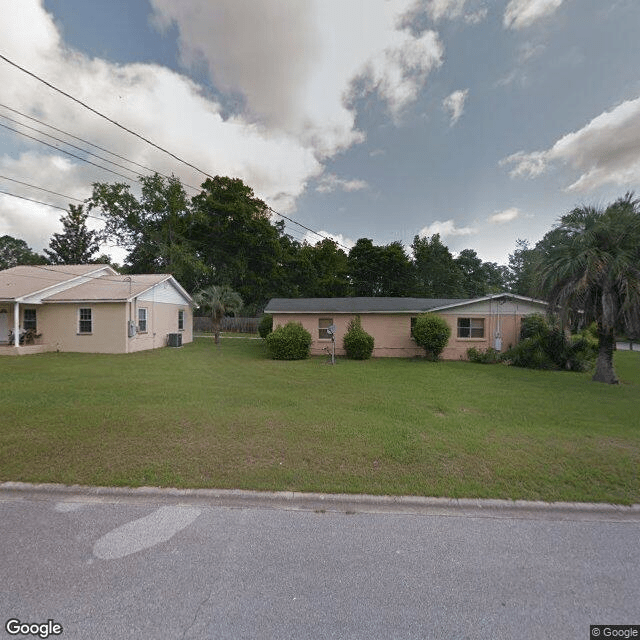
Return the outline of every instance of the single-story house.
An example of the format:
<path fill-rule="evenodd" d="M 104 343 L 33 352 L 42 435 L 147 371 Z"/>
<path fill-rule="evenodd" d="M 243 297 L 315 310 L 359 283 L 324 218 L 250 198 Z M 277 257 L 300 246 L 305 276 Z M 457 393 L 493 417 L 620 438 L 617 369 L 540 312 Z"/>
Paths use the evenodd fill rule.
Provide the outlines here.
<path fill-rule="evenodd" d="M 292 321 L 300 323 L 312 336 L 311 354 L 322 354 L 331 344 L 331 336 L 327 329 L 335 326 L 335 350 L 337 355 L 343 355 L 343 338 L 352 319 L 359 315 L 364 330 L 374 337 L 374 357 L 410 357 L 424 354 L 424 350 L 417 346 L 411 335 L 412 323 L 418 315 L 429 312 L 436 313 L 446 320 L 451 329 L 451 337 L 441 357 L 445 359 L 467 359 L 466 352 L 471 346 L 483 351 L 491 346 L 501 352 L 516 344 L 519 337 L 522 316 L 546 312 L 547 302 L 512 294 L 503 293 L 470 299 L 443 299 L 378 297 L 271 299 L 264 312 L 273 315 L 273 329 Z"/>
<path fill-rule="evenodd" d="M 0 271 L 0 354 L 12 355 L 50 351 L 109 353 L 126 353 L 165 346 L 170 342 L 182 344 L 192 342 L 192 298 L 170 274 L 121 275 L 108 265 L 54 265 L 20 266 Z M 13 339 L 15 335 L 21 336 L 20 340 Z"/>

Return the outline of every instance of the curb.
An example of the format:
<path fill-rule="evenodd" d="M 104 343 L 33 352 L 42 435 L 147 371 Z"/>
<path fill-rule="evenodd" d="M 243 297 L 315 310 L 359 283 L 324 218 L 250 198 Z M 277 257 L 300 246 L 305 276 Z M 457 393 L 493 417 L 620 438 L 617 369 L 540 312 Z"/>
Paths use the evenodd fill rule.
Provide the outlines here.
<path fill-rule="evenodd" d="M 628 506 L 603 503 L 553 502 L 493 499 L 463 499 L 411 496 L 381 496 L 362 494 L 326 494 L 283 491 L 279 492 L 215 489 L 186 489 L 151 487 L 128 488 L 124 487 L 100 487 L 54 484 L 35 484 L 20 482 L 0 482 L 0 501 L 15 500 L 44 500 L 55 499 L 64 502 L 146 504 L 204 505 L 233 508 L 260 508 L 353 514 L 405 514 L 434 516 L 582 521 L 614 521 L 640 522 L 640 503 Z"/>

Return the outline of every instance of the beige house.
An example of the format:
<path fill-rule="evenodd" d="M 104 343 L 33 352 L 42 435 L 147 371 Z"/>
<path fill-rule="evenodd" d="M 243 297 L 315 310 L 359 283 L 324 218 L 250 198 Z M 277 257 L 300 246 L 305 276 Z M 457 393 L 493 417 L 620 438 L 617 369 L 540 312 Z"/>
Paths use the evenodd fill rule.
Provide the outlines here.
<path fill-rule="evenodd" d="M 466 352 L 471 346 L 483 351 L 491 346 L 502 352 L 518 341 L 521 317 L 535 313 L 545 313 L 547 306 L 545 302 L 511 294 L 500 294 L 470 299 L 387 298 L 382 297 L 271 299 L 264 312 L 273 315 L 273 329 L 292 321 L 301 323 L 312 336 L 311 354 L 323 354 L 331 345 L 331 337 L 326 329 L 335 326 L 335 347 L 337 355 L 344 355 L 342 344 L 349 322 L 359 314 L 363 329 L 374 337 L 374 357 L 410 357 L 424 354 L 424 350 L 417 346 L 411 336 L 412 321 L 420 314 L 433 312 L 443 317 L 451 328 L 451 339 L 442 354 L 443 359 L 467 359 Z"/>
<path fill-rule="evenodd" d="M 90 352 L 97 353 L 126 353 L 165 346 L 169 343 L 176 345 L 192 342 L 192 298 L 171 275 L 163 274 L 122 276 L 108 265 L 60 265 L 20 266 L 0 271 L 0 354 L 15 355 L 48 351 Z M 16 343 L 13 337 L 17 335 L 22 338 Z"/>

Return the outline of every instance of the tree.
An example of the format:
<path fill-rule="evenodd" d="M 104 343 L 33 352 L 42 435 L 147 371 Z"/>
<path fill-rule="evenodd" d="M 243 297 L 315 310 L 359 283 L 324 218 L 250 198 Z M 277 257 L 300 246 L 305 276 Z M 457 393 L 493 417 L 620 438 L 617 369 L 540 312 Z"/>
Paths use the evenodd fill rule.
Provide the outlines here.
<path fill-rule="evenodd" d="M 348 358 L 352 359 L 361 360 L 369 359 L 373 353 L 374 345 L 374 338 L 362 328 L 360 316 L 357 316 L 349 322 L 346 334 L 343 339 L 343 347 Z"/>
<path fill-rule="evenodd" d="M 537 249 L 529 246 L 528 241 L 519 238 L 516 242 L 516 248 L 513 253 L 509 255 L 508 277 L 507 284 L 510 292 L 528 297 L 534 297 L 536 292 L 534 268 L 535 258 Z"/>
<path fill-rule="evenodd" d="M 462 283 L 463 275 L 448 248 L 441 242 L 439 233 L 432 236 L 421 238 L 416 235 L 411 246 L 413 251 L 417 282 L 417 293 L 422 296 L 434 298 L 462 298 L 465 294 Z"/>
<path fill-rule="evenodd" d="M 88 210 L 98 209 L 106 221 L 105 237 L 113 240 L 129 252 L 125 262 L 125 270 L 131 273 L 170 273 L 189 291 L 195 291 L 211 283 L 213 275 L 196 249 L 193 242 L 194 216 L 190 202 L 179 179 L 175 177 L 165 178 L 157 174 L 141 177 L 141 198 L 137 198 L 132 194 L 129 185 L 121 183 L 93 183 L 93 195 L 88 202 Z"/>
<path fill-rule="evenodd" d="M 615 332 L 620 331 L 636 336 L 640 331 L 640 201 L 630 192 L 604 209 L 588 206 L 578 207 L 561 218 L 558 226 L 545 236 L 537 263 L 541 291 L 547 296 L 552 307 L 557 307 L 564 321 L 580 317 L 583 323 L 597 322 L 599 348 L 593 380 L 613 384 L 618 382 L 614 369 L 612 356 L 615 345 Z"/>
<path fill-rule="evenodd" d="M 220 339 L 221 323 L 224 316 L 228 314 L 234 315 L 239 311 L 243 304 L 241 296 L 226 285 L 221 286 L 213 285 L 202 290 L 194 296 L 194 302 L 197 307 L 211 314 L 215 343 L 219 344 Z"/>
<path fill-rule="evenodd" d="M 85 264 L 90 264 L 94 255 L 99 249 L 99 234 L 95 231 L 88 229 L 86 224 L 88 213 L 84 211 L 83 205 L 77 205 L 70 204 L 68 213 L 60 218 L 64 228 L 62 233 L 54 233 L 48 247 L 44 251 L 50 263 L 58 265 Z"/>
<path fill-rule="evenodd" d="M 43 256 L 32 251 L 25 241 L 8 235 L 5 235 L 0 238 L 0 270 L 2 270 L 21 265 L 25 265 L 46 264 L 46 260 Z"/>

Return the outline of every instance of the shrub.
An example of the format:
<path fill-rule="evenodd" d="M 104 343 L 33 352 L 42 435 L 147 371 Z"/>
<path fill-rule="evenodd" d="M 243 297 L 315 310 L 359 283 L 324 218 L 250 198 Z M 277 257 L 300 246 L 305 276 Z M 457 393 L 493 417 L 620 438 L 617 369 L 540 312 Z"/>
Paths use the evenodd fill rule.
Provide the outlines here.
<path fill-rule="evenodd" d="M 310 353 L 310 347 L 312 339 L 310 333 L 304 329 L 302 325 L 298 323 L 291 322 L 283 326 L 280 326 L 268 335 L 265 339 L 266 344 L 272 358 L 278 360 L 297 360 L 309 358 Z"/>
<path fill-rule="evenodd" d="M 265 313 L 262 317 L 258 325 L 258 332 L 261 338 L 266 338 L 273 330 L 273 316 Z"/>
<path fill-rule="evenodd" d="M 365 331 L 361 325 L 360 317 L 357 316 L 349 322 L 348 328 L 343 340 L 343 347 L 348 358 L 358 360 L 365 360 L 371 357 L 374 347 L 374 338 Z"/>
<path fill-rule="evenodd" d="M 535 314 L 522 319 L 521 330 L 521 342 L 506 352 L 503 357 L 515 366 L 538 369 L 563 369 L 571 371 L 585 371 L 592 365 L 597 353 L 597 338 L 594 338 L 592 328 L 587 328 L 578 334 L 570 336 L 563 330 L 555 319 Z"/>
<path fill-rule="evenodd" d="M 416 319 L 412 332 L 413 338 L 418 345 L 425 349 L 427 358 L 436 361 L 446 346 L 451 333 L 450 327 L 442 317 L 432 313 L 428 313 L 420 316 Z"/>
<path fill-rule="evenodd" d="M 474 347 L 467 349 L 467 357 L 472 362 L 484 364 L 496 364 L 502 362 L 503 358 L 501 353 L 495 349 L 490 347 L 484 351 L 479 350 Z"/>

